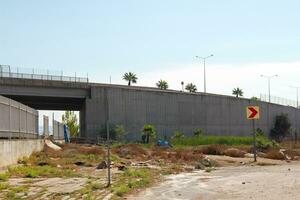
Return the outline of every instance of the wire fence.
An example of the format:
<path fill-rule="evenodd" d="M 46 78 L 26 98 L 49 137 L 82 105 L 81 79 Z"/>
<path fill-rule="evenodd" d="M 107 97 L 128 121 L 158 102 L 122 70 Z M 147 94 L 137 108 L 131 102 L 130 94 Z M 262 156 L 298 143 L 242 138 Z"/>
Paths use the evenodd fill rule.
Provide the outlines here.
<path fill-rule="evenodd" d="M 264 94 L 260 94 L 260 100 L 263 101 L 272 103 L 277 104 L 283 105 L 285 106 L 289 106 L 297 108 L 297 101 L 284 98 L 275 96 L 270 96 L 270 97 L 269 99 L 269 95 Z"/>
<path fill-rule="evenodd" d="M 8 65 L 0 65 L 0 77 L 9 78 L 29 79 L 42 80 L 60 81 L 69 82 L 73 82 L 88 83 L 89 81 L 88 76 L 86 77 L 77 77 L 75 72 L 75 76 L 65 76 L 62 71 L 47 70 L 30 68 L 20 68 L 12 67 Z"/>

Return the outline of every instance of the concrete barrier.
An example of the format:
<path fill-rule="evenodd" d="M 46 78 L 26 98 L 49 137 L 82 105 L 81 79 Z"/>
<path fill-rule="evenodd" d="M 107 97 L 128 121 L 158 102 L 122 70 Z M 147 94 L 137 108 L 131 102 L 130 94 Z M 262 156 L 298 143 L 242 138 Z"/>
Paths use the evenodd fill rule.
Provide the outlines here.
<path fill-rule="evenodd" d="M 34 152 L 40 151 L 43 149 L 44 145 L 44 140 L 40 139 L 19 139 L 17 140 L 0 140 L 0 167 L 4 167 L 12 164 L 16 164 L 18 160 L 19 159 L 23 157 L 27 157 L 31 155 Z"/>

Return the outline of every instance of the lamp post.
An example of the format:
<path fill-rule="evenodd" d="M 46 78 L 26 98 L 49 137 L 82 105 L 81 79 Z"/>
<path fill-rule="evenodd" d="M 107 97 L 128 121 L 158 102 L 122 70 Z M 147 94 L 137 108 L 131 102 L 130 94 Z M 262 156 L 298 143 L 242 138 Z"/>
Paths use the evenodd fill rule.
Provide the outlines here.
<path fill-rule="evenodd" d="M 196 56 L 196 58 L 201 59 L 203 60 L 204 70 L 204 93 L 206 93 L 206 59 L 207 59 L 213 56 L 213 54 L 210 55 L 205 57 Z"/>
<path fill-rule="evenodd" d="M 271 100 L 271 94 L 269 93 L 271 93 L 270 89 L 271 91 L 270 87 L 271 79 L 275 77 L 278 77 L 278 75 L 266 76 L 268 75 L 262 75 L 260 76 L 268 79 L 268 89 L 269 101 L 270 104 Z"/>
<path fill-rule="evenodd" d="M 297 102 L 296 106 L 297 104 L 297 110 L 299 107 L 299 95 L 298 97 L 300 87 L 292 86 L 288 86 L 295 89 L 296 89 L 296 93 L 297 97 L 296 95 Z"/>

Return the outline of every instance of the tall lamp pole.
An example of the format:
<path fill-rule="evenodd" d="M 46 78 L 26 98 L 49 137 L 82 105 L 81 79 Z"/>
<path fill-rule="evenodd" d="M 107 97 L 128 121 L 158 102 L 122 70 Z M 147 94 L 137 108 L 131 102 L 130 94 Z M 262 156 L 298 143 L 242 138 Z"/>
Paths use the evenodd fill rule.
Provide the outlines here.
<path fill-rule="evenodd" d="M 300 87 L 292 86 L 289 87 L 296 89 L 296 93 L 297 97 L 296 96 L 297 102 L 297 109 L 299 109 L 299 95 L 298 97 Z"/>
<path fill-rule="evenodd" d="M 271 100 L 271 92 L 270 89 L 271 91 L 270 87 L 271 79 L 275 77 L 278 77 L 278 75 L 266 76 L 268 75 L 262 75 L 260 76 L 268 79 L 268 89 L 269 101 L 270 104 Z"/>
<path fill-rule="evenodd" d="M 207 59 L 213 56 L 213 54 L 210 55 L 205 57 L 196 56 L 196 58 L 201 59 L 203 60 L 204 70 L 204 93 L 206 93 L 206 59 Z"/>

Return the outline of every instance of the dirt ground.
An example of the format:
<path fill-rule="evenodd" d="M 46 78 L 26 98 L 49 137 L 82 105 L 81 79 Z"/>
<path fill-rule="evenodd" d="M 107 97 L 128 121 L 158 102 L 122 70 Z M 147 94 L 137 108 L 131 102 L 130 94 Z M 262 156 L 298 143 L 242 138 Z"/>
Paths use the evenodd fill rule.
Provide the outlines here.
<path fill-rule="evenodd" d="M 300 186 L 300 161 L 294 161 L 290 163 L 283 161 L 277 161 L 265 159 L 260 159 L 259 165 L 251 165 L 233 166 L 221 167 L 216 170 L 211 172 L 199 171 L 188 173 L 183 173 L 176 175 L 170 175 L 165 178 L 165 181 L 154 187 L 146 189 L 138 194 L 130 196 L 126 199 L 147 200 L 147 199 L 174 200 L 188 199 L 195 200 L 243 200 L 247 199 L 260 200 L 279 200 L 283 199 L 296 200 L 300 199 L 300 194 L 299 190 Z M 233 158 L 225 157 L 221 157 L 218 159 L 227 159 L 231 160 Z"/>
<path fill-rule="evenodd" d="M 300 180 L 300 163 L 299 159 L 300 153 L 290 152 L 290 160 L 273 160 L 260 157 L 255 165 L 251 156 L 249 147 L 234 149 L 227 147 L 227 153 L 224 146 L 215 145 L 193 148 L 161 148 L 154 146 L 145 146 L 138 144 L 114 145 L 111 150 L 112 170 L 112 187 L 106 187 L 107 179 L 107 171 L 105 167 L 100 169 L 96 167 L 107 158 L 104 146 L 69 144 L 61 146 L 60 151 L 47 147 L 41 152 L 37 152 L 28 158 L 22 158 L 16 166 L 10 166 L 7 171 L 0 172 L 0 199 L 52 199 L 56 200 L 97 199 L 202 199 L 274 199 L 271 195 L 274 187 L 279 194 L 275 197 L 289 197 L 289 199 L 295 199 L 298 177 Z M 275 158 L 285 159 L 277 152 L 269 154 Z M 220 155 L 222 152 L 231 156 Z M 145 188 L 156 185 L 156 186 L 145 190 Z M 127 194 L 135 194 L 128 197 Z M 194 169 L 202 169 L 197 171 Z"/>

